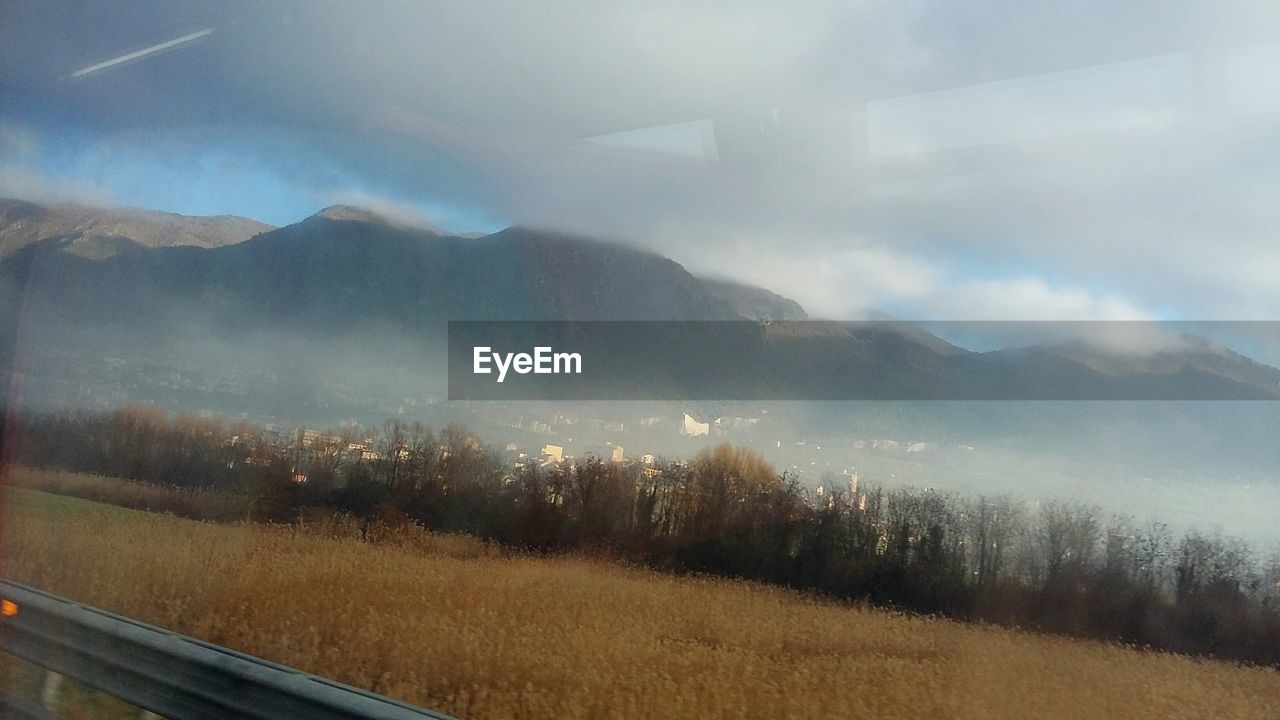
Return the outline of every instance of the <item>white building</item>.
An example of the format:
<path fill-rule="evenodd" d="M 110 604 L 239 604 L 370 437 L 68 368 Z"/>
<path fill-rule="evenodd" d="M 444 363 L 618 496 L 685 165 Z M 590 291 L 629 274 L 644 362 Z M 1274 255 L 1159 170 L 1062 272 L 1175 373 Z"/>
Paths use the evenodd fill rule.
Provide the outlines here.
<path fill-rule="evenodd" d="M 690 437 L 696 437 L 709 435 L 711 424 L 697 421 L 687 413 L 684 413 L 681 429 L 681 434 Z"/>

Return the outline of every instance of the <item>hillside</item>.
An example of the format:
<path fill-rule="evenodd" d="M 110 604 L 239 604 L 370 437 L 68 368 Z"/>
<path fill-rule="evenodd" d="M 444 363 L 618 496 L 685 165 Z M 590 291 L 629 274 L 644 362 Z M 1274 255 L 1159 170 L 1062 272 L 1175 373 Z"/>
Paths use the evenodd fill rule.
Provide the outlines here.
<path fill-rule="evenodd" d="M 43 204 L 0 198 L 0 261 L 26 246 L 53 240 L 66 252 L 90 258 L 108 257 L 133 244 L 149 247 L 188 246 L 210 248 L 239 243 L 259 233 L 274 229 L 269 225 L 246 218 L 234 216 L 187 216 L 173 213 L 133 208 L 97 208 L 65 203 Z"/>
<path fill-rule="evenodd" d="M 584 560 L 504 555 L 471 540 L 384 528 L 380 544 L 360 542 L 355 527 L 315 520 L 306 527 L 212 525 L 20 490 L 10 490 L 3 548 L 11 578 L 76 600 L 437 710 L 472 720 L 595 718 L 865 717 L 1026 718 L 1265 718 L 1280 715 L 1280 676 L 1275 671 L 894 614 L 840 605 L 743 582 L 678 577 Z"/>
<path fill-rule="evenodd" d="M 738 314 L 750 319 L 766 321 L 796 321 L 809 319 L 807 313 L 799 303 L 764 288 L 728 280 L 703 278 L 702 282 L 711 292 L 731 305 Z"/>

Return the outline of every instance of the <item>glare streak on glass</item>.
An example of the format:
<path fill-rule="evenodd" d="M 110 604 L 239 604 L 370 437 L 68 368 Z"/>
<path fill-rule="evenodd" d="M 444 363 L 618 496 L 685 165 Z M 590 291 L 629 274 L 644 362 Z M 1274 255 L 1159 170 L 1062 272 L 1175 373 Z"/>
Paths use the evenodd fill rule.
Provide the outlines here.
<path fill-rule="evenodd" d="M 82 77 L 131 61 L 199 39 L 213 33 L 218 28 L 207 28 L 202 30 L 101 62 L 76 71 L 67 76 L 67 79 L 74 79 Z"/>

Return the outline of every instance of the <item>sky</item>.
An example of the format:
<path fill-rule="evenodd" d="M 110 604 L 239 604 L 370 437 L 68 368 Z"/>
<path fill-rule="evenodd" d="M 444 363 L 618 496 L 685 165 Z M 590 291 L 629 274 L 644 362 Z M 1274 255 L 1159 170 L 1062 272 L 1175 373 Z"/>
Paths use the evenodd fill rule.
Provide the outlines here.
<path fill-rule="evenodd" d="M 878 311 L 918 320 L 1093 319 L 1280 320 L 1280 72 L 1280 3 L 1236 1 L 1044 3 L 924 0 L 884 2 L 558 2 L 488 3 L 283 1 L 86 3 L 8 0 L 0 12 L 0 196 L 147 207 L 191 214 L 238 214 L 275 224 L 293 223 L 333 203 L 353 204 L 459 233 L 525 224 L 633 244 L 673 257 L 695 273 L 752 282 L 794 298 L 816 317 L 856 318 Z"/>

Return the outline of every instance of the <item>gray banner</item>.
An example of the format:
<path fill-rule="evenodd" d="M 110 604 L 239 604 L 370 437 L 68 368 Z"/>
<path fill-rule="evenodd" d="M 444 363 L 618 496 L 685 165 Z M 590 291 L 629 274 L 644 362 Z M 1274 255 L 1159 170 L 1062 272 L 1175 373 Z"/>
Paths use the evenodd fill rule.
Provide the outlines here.
<path fill-rule="evenodd" d="M 450 322 L 448 342 L 449 398 L 456 400 L 1280 400 L 1280 370 L 1246 355 L 1267 359 L 1280 353 L 1280 322 L 832 322 L 816 321 L 763 323 L 743 320 L 695 322 Z"/>

